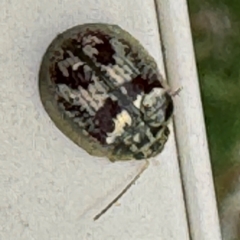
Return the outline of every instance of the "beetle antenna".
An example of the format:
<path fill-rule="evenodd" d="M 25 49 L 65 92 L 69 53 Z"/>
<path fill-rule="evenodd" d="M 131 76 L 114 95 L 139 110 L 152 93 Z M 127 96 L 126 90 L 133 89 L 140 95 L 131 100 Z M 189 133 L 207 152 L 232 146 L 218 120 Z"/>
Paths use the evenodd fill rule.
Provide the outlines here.
<path fill-rule="evenodd" d="M 113 199 L 102 211 L 94 217 L 94 221 L 96 221 L 98 219 L 112 207 L 114 203 L 116 203 L 128 190 L 136 181 L 141 175 L 148 167 L 149 166 L 149 162 L 147 159 L 146 162 L 143 167 L 142 167 L 140 171 L 129 183 L 120 193 L 121 194 L 117 194 L 119 195 Z"/>
<path fill-rule="evenodd" d="M 169 92 L 170 96 L 174 97 L 180 93 L 182 91 L 183 87 L 180 87 L 176 89 L 177 90 L 171 91 Z"/>

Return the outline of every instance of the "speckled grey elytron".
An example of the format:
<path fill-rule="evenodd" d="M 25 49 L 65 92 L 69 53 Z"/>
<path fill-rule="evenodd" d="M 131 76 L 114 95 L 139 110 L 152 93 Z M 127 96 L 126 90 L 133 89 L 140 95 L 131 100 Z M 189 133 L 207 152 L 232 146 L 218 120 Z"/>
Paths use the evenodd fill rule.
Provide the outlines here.
<path fill-rule="evenodd" d="M 72 28 L 57 36 L 53 41 L 44 55 L 40 71 L 39 82 L 41 100 L 46 110 L 58 128 L 77 144 L 92 155 L 106 157 L 113 161 L 119 160 L 142 159 L 153 157 L 161 152 L 168 138 L 169 132 L 167 125 L 173 112 L 173 102 L 167 87 L 160 74 L 154 60 L 137 40 L 128 33 L 116 25 L 100 24 L 85 24 Z"/>

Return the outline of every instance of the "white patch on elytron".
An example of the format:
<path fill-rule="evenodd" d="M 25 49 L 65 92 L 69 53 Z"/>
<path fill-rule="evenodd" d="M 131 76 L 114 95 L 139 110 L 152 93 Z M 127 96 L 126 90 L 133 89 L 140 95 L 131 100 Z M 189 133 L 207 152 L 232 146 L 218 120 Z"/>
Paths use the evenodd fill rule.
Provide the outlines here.
<path fill-rule="evenodd" d="M 128 125 L 129 127 L 132 123 L 132 120 L 130 115 L 129 114 L 126 110 L 124 110 L 119 114 L 117 116 L 115 120 L 114 118 L 115 127 L 114 131 L 110 133 L 108 133 L 108 136 L 106 140 L 108 144 L 113 143 L 116 138 L 117 137 L 122 135 L 124 131 L 124 127 Z"/>

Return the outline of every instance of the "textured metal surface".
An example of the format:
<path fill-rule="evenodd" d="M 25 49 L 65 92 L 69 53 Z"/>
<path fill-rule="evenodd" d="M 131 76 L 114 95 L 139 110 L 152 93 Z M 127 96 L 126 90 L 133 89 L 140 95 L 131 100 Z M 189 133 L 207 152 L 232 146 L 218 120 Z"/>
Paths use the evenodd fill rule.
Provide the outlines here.
<path fill-rule="evenodd" d="M 156 63 L 139 42 L 128 33 L 116 25 L 98 24 L 85 24 L 70 29 L 55 38 L 44 55 L 39 78 L 41 99 L 46 110 L 57 126 L 70 138 L 89 153 L 98 156 L 105 156 L 112 160 L 144 159 L 155 156 L 161 152 L 168 138 L 169 132 L 167 124 L 173 112 L 173 103 L 166 84 L 159 73 Z M 66 125 L 70 126 L 70 131 L 66 131 Z"/>

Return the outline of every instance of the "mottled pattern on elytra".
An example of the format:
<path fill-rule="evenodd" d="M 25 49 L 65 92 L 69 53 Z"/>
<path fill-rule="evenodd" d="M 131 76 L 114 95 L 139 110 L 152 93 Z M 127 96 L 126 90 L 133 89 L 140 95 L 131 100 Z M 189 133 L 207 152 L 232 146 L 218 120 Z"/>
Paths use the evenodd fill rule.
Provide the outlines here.
<path fill-rule="evenodd" d="M 71 38 L 65 40 L 59 49 L 54 52 L 52 62 L 49 68 L 51 81 L 55 87 L 56 99 L 60 108 L 64 113 L 67 116 L 82 129 L 84 134 L 88 137 L 99 142 L 103 146 L 113 146 L 113 154 L 124 159 L 124 156 L 131 156 L 136 159 L 142 159 L 154 156 L 161 151 L 169 135 L 169 131 L 166 125 L 173 112 L 173 106 L 172 99 L 163 87 L 162 80 L 157 68 L 154 68 L 150 65 L 136 52 L 128 41 L 119 36 L 110 35 L 106 31 L 99 29 L 92 30 L 90 26 L 82 32 L 79 32 Z"/>

